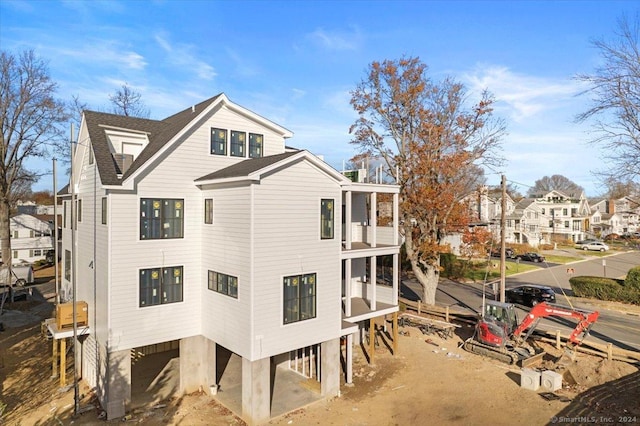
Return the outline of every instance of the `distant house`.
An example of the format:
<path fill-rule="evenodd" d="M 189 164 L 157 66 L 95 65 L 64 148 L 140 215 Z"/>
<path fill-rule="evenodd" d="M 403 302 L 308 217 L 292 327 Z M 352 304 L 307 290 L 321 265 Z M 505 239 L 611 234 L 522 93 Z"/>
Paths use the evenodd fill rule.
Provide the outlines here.
<path fill-rule="evenodd" d="M 94 389 L 109 419 L 121 417 L 130 406 L 137 372 L 146 361 L 131 356 L 178 347 L 180 392 L 189 392 L 230 381 L 222 395 L 238 392 L 240 415 L 251 424 L 269 420 L 274 393 L 285 371 L 317 379 L 322 398 L 339 394 L 341 375 L 348 384 L 352 381 L 352 346 L 363 343 L 366 329 L 373 341 L 372 319 L 389 315 L 397 331 L 399 242 L 398 237 L 398 185 L 355 183 L 310 152 L 284 146 L 292 132 L 237 104 L 220 94 L 160 121 L 84 111 L 70 185 L 60 193 L 64 200 L 62 299 L 69 301 L 75 281 L 79 300 L 88 302 L 90 334 L 81 345 L 81 375 Z M 391 205 L 378 206 L 383 200 Z"/>
<path fill-rule="evenodd" d="M 20 214 L 10 218 L 10 225 L 12 256 L 12 263 L 17 264 L 32 263 L 40 260 L 44 260 L 48 251 L 54 249 L 53 242 L 54 215 L 40 215 Z"/>
<path fill-rule="evenodd" d="M 623 198 L 613 200 L 600 198 L 591 200 L 590 205 L 591 211 L 600 213 L 601 219 L 599 223 L 592 222 L 592 232 L 600 235 L 603 237 L 609 234 L 614 234 L 621 235 L 628 232 L 634 232 L 640 229 L 640 203 L 629 197 L 621 197 Z"/>

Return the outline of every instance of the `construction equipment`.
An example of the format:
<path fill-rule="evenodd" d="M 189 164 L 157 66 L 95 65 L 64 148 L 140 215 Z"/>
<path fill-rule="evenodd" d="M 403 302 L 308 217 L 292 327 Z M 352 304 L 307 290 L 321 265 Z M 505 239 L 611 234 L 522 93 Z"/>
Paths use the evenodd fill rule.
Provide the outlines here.
<path fill-rule="evenodd" d="M 482 317 L 477 321 L 474 335 L 465 341 L 463 346 L 467 351 L 491 357 L 510 364 L 541 357 L 545 352 L 537 351 L 527 343 L 528 337 L 532 334 L 541 318 L 552 317 L 574 318 L 578 320 L 578 324 L 571 333 L 565 352 L 570 359 L 575 360 L 575 347 L 581 344 L 598 318 L 599 312 L 586 312 L 542 302 L 534 306 L 519 325 L 514 305 L 495 301 L 487 301 Z"/>

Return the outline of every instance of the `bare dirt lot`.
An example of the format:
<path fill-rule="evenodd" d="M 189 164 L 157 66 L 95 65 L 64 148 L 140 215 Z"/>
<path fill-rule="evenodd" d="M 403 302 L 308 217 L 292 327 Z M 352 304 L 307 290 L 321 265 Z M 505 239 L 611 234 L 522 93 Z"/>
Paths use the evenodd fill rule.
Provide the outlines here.
<path fill-rule="evenodd" d="M 471 328 L 464 324 L 456 336 L 448 339 L 435 335 L 425 335 L 417 328 L 405 327 L 400 337 L 398 354 L 394 357 L 382 340 L 376 349 L 373 365 L 368 364 L 360 349 L 354 357 L 354 386 L 342 385 L 341 397 L 316 403 L 272 420 L 269 424 L 278 425 L 397 425 L 442 424 L 543 425 L 551 423 L 577 423 L 640 424 L 640 372 L 637 365 L 607 360 L 582 354 L 571 368 L 578 384 L 555 392 L 559 399 L 548 401 L 538 392 L 522 389 L 520 385 L 520 369 L 469 353 L 458 347 Z M 99 419 L 100 409 L 91 409 L 76 418 L 72 418 L 74 389 L 60 389 L 57 379 L 51 378 L 50 343 L 40 332 L 40 320 L 50 315 L 51 304 L 44 302 L 24 301 L 15 303 L 9 309 L 22 312 L 34 320 L 18 327 L 6 327 L 0 334 L 0 349 L 3 353 L 4 366 L 0 365 L 0 410 L 6 405 L 0 424 L 15 425 L 81 425 L 118 424 L 121 420 L 105 421 Z M 175 398 L 133 412 L 126 422 L 150 425 L 241 425 L 245 423 L 207 394 L 196 393 Z M 81 382 L 81 408 L 93 402 L 90 390 Z M 72 378 L 72 365 L 68 366 L 67 377 Z M 559 354 L 553 347 L 545 347 L 550 353 Z"/>

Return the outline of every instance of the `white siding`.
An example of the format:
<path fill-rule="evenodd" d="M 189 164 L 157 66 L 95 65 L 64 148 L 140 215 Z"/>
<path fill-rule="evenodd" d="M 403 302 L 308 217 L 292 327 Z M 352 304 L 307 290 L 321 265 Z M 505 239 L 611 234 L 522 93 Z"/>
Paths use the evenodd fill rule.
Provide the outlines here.
<path fill-rule="evenodd" d="M 341 320 L 340 232 L 337 226 L 334 240 L 320 240 L 320 204 L 322 198 L 335 199 L 335 224 L 341 224 L 341 190 L 337 183 L 304 160 L 264 179 L 255 188 L 254 268 L 253 333 L 248 336 L 253 346 L 251 359 L 257 359 L 282 353 L 293 349 L 339 337 Z M 283 325 L 283 277 L 304 273 L 317 273 L 317 318 Z"/>
<path fill-rule="evenodd" d="M 217 190 L 203 191 L 201 203 L 204 207 L 204 198 L 213 198 L 214 220 L 212 225 L 202 224 L 202 248 L 203 306 L 202 311 L 203 333 L 207 338 L 244 357 L 250 356 L 250 311 L 251 307 L 250 240 L 250 186 L 244 186 Z M 208 289 L 208 270 L 238 277 L 238 299 Z"/>

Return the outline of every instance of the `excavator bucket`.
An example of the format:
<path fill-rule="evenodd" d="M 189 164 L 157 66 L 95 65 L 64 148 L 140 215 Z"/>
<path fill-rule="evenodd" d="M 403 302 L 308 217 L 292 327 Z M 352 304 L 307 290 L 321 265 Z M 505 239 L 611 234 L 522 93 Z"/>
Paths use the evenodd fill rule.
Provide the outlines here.
<path fill-rule="evenodd" d="M 546 353 L 544 351 L 537 354 L 524 359 L 522 359 L 521 364 L 522 368 L 527 368 L 537 364 L 539 362 L 540 362 Z"/>

